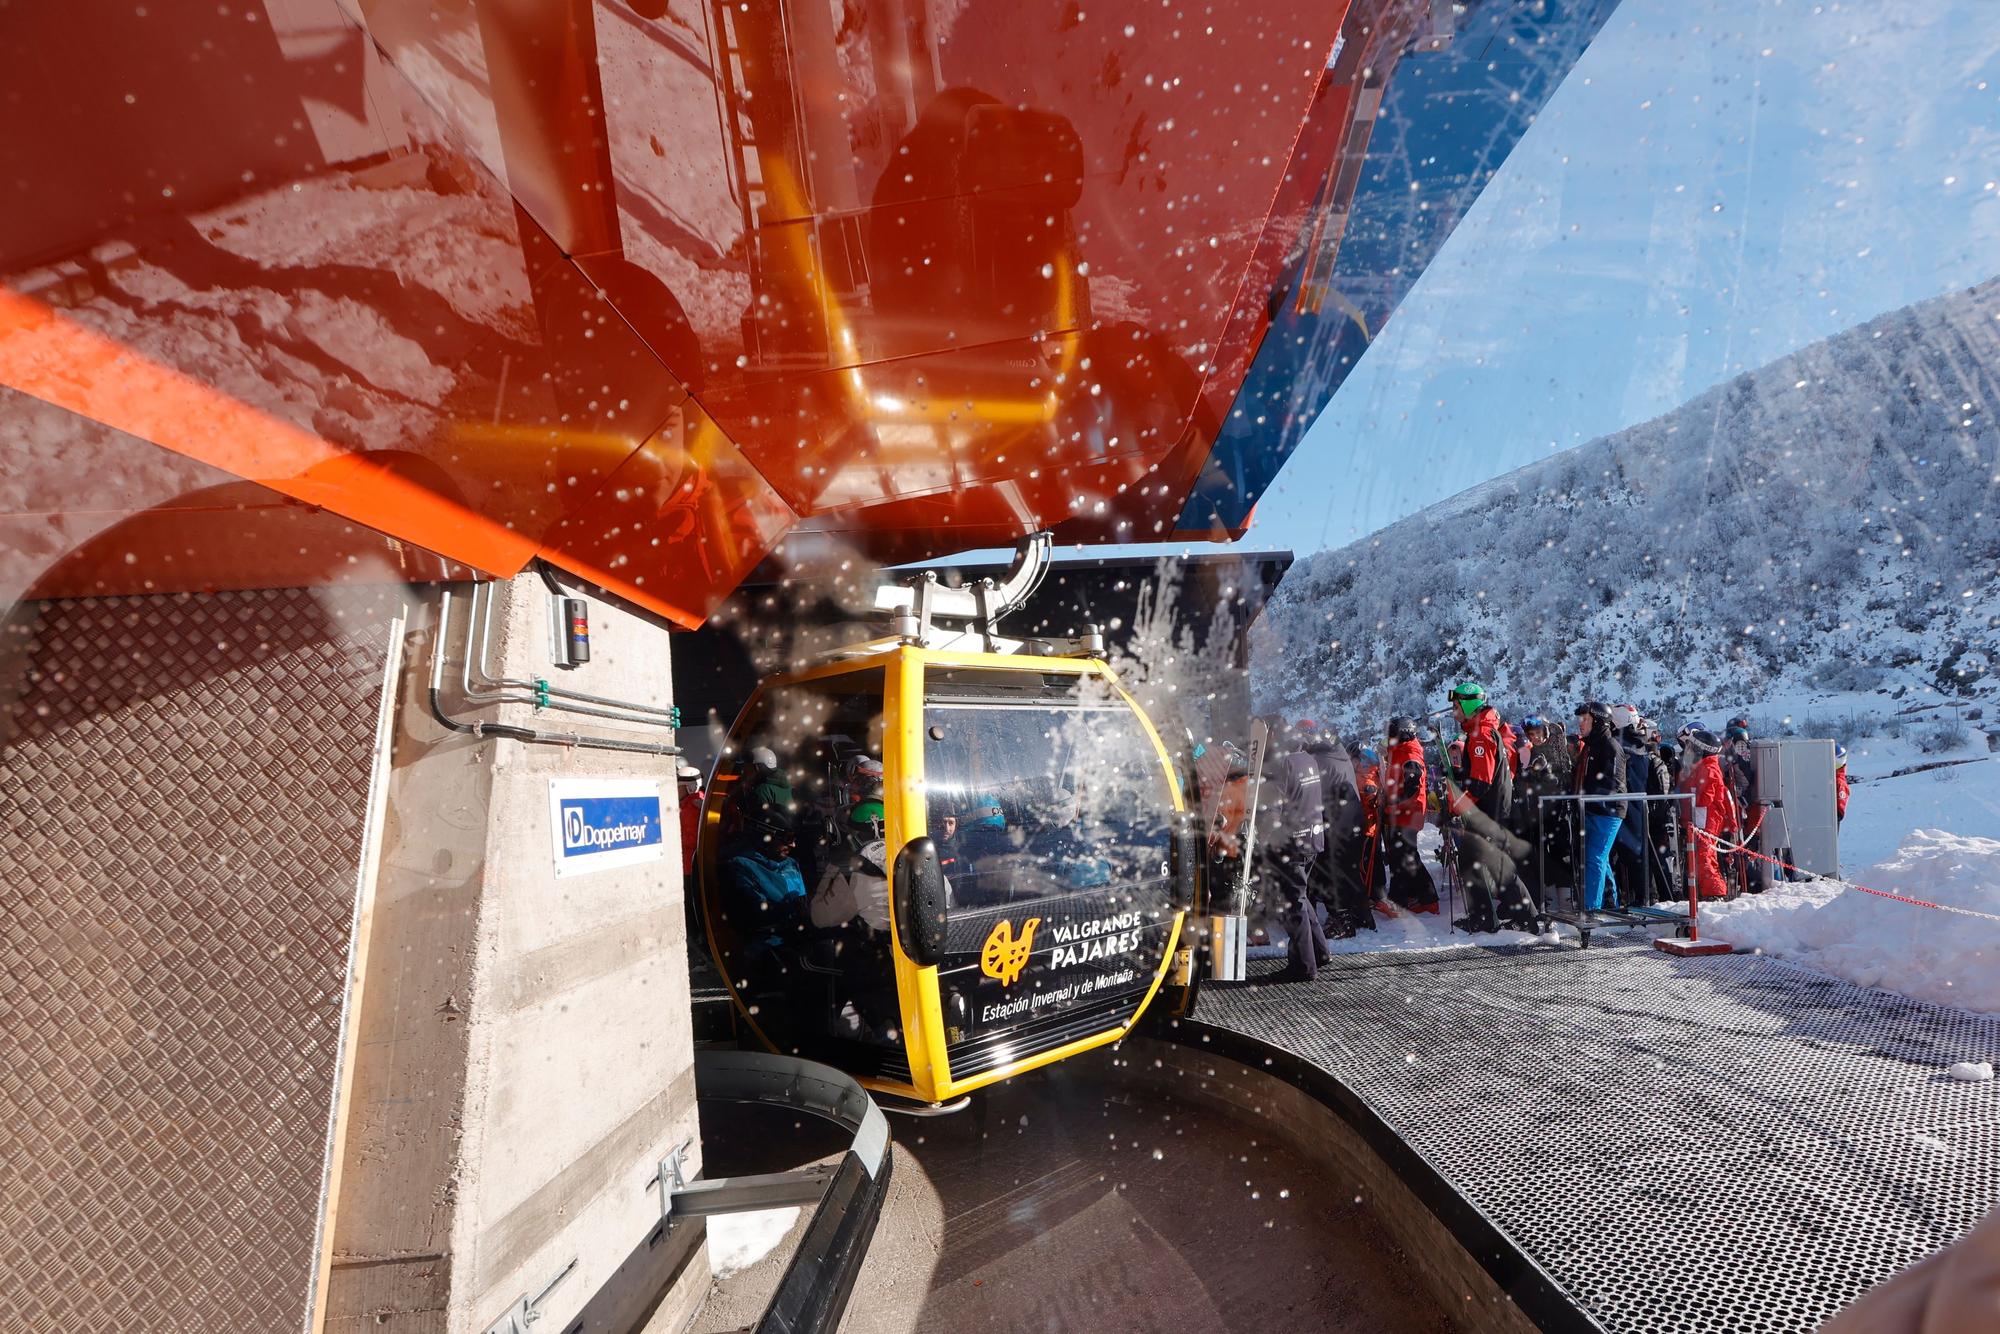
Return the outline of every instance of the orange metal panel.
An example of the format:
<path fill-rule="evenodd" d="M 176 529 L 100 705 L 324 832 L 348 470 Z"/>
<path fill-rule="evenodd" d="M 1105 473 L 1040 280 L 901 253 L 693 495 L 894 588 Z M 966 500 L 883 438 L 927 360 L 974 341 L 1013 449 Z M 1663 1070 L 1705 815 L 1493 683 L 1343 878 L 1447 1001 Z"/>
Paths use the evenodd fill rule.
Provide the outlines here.
<path fill-rule="evenodd" d="M 41 123 L 0 137 L 0 166 L 18 207 L 0 223 L 0 384 L 75 414 L 77 443 L 113 429 L 467 565 L 503 575 L 542 555 L 684 624 L 698 619 L 799 524 L 872 554 L 913 557 L 1051 526 L 1082 540 L 1163 536 L 1263 328 L 1260 304 L 1322 174 L 1345 105 L 1318 93 L 1344 4 L 1256 0 L 1213 22 L 1123 0 L 824 5 L 701 1 L 362 0 L 360 28 L 336 0 L 233 14 L 84 3 L 44 8 L 0 37 L 5 60 L 34 79 Z M 275 565 L 247 546 L 233 576 L 220 548 L 198 561 L 210 583 L 309 574 L 312 560 Z M 9 525 L 57 547 L 77 533 L 21 509 Z M 193 565 L 139 553 L 156 579 L 187 580 Z M 1314 96 L 1333 126 L 1299 137 Z M 123 527 L 179 542 L 173 523 Z M 89 478 L 87 448 L 58 453 Z M 72 491 L 64 505 L 117 511 Z"/>

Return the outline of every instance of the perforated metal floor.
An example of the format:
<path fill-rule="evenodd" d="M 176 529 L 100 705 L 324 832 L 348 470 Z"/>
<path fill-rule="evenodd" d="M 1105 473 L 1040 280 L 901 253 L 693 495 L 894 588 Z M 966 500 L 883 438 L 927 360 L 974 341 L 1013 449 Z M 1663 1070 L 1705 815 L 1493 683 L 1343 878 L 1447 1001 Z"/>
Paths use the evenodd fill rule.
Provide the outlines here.
<path fill-rule="evenodd" d="M 1755 955 L 1675 959 L 1646 948 L 1616 947 L 1325 971 L 1317 983 L 1203 990 L 1195 1019 L 1281 1047 L 1333 1074 L 1550 1275 L 1574 1304 L 1608 1330 L 1650 1334 L 1809 1331 L 1867 1287 L 1960 1236 L 2000 1201 L 2000 1083 L 1954 1083 L 1943 1072 L 1953 1061 L 2000 1058 L 2000 1020 L 1919 1004 Z"/>

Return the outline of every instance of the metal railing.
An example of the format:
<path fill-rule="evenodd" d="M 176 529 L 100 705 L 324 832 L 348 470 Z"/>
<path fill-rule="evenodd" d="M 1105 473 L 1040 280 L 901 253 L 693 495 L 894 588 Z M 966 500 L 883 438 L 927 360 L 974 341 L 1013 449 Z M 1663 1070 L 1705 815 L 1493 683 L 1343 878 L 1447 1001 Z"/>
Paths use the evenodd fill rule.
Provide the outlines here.
<path fill-rule="evenodd" d="M 1585 857 L 1583 820 L 1573 821 L 1570 833 L 1572 864 L 1577 870 L 1567 888 L 1571 905 L 1568 914 L 1550 910 L 1554 889 L 1548 882 L 1547 856 L 1549 840 L 1546 834 L 1549 805 L 1576 804 L 1579 815 L 1587 815 L 1590 805 L 1645 805 L 1687 802 L 1687 794 L 1614 793 L 1610 794 L 1561 794 L 1538 797 L 1536 836 L 1537 878 L 1544 899 L 1543 910 L 1548 915 L 1580 927 L 1586 911 L 1581 902 Z M 1622 918 L 1634 926 L 1648 921 L 1681 921 L 1686 916 L 1677 910 L 1658 908 L 1661 897 L 1653 892 L 1657 872 L 1670 895 L 1684 896 L 1688 891 L 1685 822 L 1678 817 L 1671 822 L 1671 852 L 1669 865 L 1660 866 L 1661 850 L 1653 840 L 1650 826 L 1640 836 L 1642 856 L 1640 862 L 1642 904 L 1595 910 L 1614 919 Z"/>

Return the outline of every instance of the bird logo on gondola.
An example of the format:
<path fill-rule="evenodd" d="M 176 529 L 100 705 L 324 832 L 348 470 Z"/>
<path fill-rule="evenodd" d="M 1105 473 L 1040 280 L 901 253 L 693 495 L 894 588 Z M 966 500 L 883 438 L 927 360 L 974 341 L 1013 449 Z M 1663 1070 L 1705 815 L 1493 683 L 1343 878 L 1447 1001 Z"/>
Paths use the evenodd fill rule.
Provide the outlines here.
<path fill-rule="evenodd" d="M 997 923 L 983 945 L 981 953 L 982 972 L 1008 986 L 1020 977 L 1029 960 L 1033 937 L 1041 918 L 1029 918 L 1024 923 L 1017 937 L 1010 923 L 1004 920 Z"/>

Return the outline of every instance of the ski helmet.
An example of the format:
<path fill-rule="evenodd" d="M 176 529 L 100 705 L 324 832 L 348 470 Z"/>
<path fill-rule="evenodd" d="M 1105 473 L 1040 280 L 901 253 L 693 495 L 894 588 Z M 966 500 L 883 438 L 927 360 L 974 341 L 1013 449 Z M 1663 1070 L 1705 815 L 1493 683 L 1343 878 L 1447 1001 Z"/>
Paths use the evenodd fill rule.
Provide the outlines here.
<path fill-rule="evenodd" d="M 761 806 L 746 811 L 744 819 L 745 827 L 759 836 L 761 842 L 772 845 L 791 843 L 795 838 L 794 822 L 789 812 L 779 807 Z"/>
<path fill-rule="evenodd" d="M 1743 740 L 1748 741 L 1750 737 L 1749 729 L 1741 723 L 1731 723 L 1727 728 L 1725 734 L 1726 738 L 1731 741 Z"/>
<path fill-rule="evenodd" d="M 863 798 L 854 802 L 847 813 L 847 820 L 852 834 L 880 838 L 885 830 L 884 804 L 878 796 Z"/>
<path fill-rule="evenodd" d="M 1449 699 L 1463 718 L 1472 718 L 1486 703 L 1486 693 L 1483 686 L 1475 681 L 1467 680 L 1455 685 L 1449 693 Z"/>
<path fill-rule="evenodd" d="M 1847 766 L 1848 752 L 1844 744 L 1836 742 L 1834 752 L 1836 770 Z"/>
<path fill-rule="evenodd" d="M 1578 705 L 1575 711 L 1576 717 L 1589 716 L 1601 723 L 1607 723 L 1611 721 L 1612 713 L 1610 707 L 1601 701 L 1591 700 Z"/>
<path fill-rule="evenodd" d="M 1521 725 L 1524 730 L 1545 730 L 1547 725 L 1546 721 L 1536 714 L 1530 714 L 1522 719 Z"/>
<path fill-rule="evenodd" d="M 1622 703 L 1610 707 L 1608 720 L 1615 728 L 1622 730 L 1632 727 L 1637 723 L 1639 715 L 1632 705 Z"/>
<path fill-rule="evenodd" d="M 1387 728 L 1387 736 L 1392 741 L 1402 741 L 1416 739 L 1420 733 L 1417 724 L 1411 717 L 1399 715 L 1390 719 Z"/>
<path fill-rule="evenodd" d="M 1360 746 L 1360 755 L 1364 764 L 1371 765 L 1380 764 L 1379 755 L 1373 746 L 1365 743 Z"/>
<path fill-rule="evenodd" d="M 1697 756 L 1704 757 L 1718 754 L 1721 748 L 1721 743 L 1715 735 L 1705 729 L 1693 728 L 1686 735 L 1685 743 L 1687 749 Z"/>

